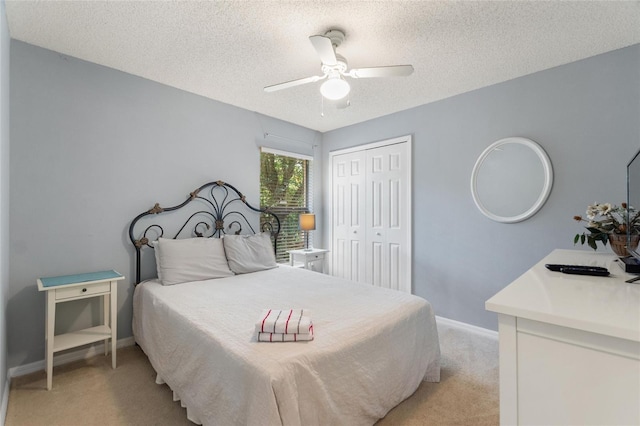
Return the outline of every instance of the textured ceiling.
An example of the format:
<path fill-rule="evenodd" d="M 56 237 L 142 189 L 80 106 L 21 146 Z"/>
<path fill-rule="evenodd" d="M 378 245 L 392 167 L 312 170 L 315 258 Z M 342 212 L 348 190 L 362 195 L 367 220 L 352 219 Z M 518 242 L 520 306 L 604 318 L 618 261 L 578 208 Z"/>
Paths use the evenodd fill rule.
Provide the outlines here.
<path fill-rule="evenodd" d="M 5 0 L 9 29 L 12 38 L 126 72 L 223 102 L 324 132 L 434 101 L 482 87 L 640 42 L 640 1 L 605 1 L 601 2 L 535 1 L 338 1 L 55 1 Z M 319 82 L 266 94 L 262 87 L 286 81 L 320 74 L 320 62 L 308 38 L 332 28 L 342 29 L 346 34 L 345 42 L 338 50 L 354 68 L 412 63 L 416 71 L 410 77 L 351 80 L 351 106 L 343 110 L 325 103 L 322 117 Z"/>

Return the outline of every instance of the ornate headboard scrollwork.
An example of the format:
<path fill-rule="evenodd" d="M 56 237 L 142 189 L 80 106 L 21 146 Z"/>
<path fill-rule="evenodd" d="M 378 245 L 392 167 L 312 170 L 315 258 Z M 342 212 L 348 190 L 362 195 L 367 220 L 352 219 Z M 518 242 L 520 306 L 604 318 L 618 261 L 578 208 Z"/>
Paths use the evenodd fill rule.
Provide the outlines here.
<path fill-rule="evenodd" d="M 136 216 L 131 223 L 129 229 L 129 237 L 135 248 L 136 261 L 136 285 L 141 279 L 141 250 L 145 247 L 154 248 L 151 243 L 161 237 L 176 239 L 180 238 L 201 237 L 205 238 L 220 237 L 225 234 L 241 234 L 243 230 L 253 233 L 257 232 L 246 214 L 259 214 L 259 219 L 255 221 L 260 223 L 259 228 L 261 232 L 267 232 L 271 234 L 275 250 L 277 246 L 277 240 L 280 229 L 280 219 L 268 209 L 255 208 L 248 203 L 245 196 L 233 186 L 222 181 L 208 182 L 190 193 L 188 198 L 179 205 L 171 207 L 161 207 L 158 202 L 150 209 Z M 178 230 L 165 236 L 165 229 L 171 226 L 169 222 L 160 224 L 159 216 L 181 210 L 187 215 L 186 219 L 176 220 Z"/>

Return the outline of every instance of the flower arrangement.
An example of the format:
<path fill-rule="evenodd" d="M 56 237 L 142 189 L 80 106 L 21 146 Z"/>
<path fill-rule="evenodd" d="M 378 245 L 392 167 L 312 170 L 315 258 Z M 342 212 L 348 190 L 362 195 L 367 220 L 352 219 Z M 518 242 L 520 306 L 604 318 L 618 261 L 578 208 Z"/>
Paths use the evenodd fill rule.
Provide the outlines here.
<path fill-rule="evenodd" d="M 595 250 L 597 249 L 597 241 L 601 241 L 606 246 L 610 234 L 627 234 L 627 227 L 630 226 L 630 234 L 640 234 L 640 212 L 624 203 L 619 206 L 613 206 L 608 203 L 599 204 L 595 202 L 593 205 L 589 205 L 586 212 L 587 220 L 580 216 L 574 216 L 574 220 L 587 222 L 586 228 L 590 233 L 576 234 L 574 238 L 574 245 L 579 242 L 583 245 L 586 241 L 589 246 Z"/>

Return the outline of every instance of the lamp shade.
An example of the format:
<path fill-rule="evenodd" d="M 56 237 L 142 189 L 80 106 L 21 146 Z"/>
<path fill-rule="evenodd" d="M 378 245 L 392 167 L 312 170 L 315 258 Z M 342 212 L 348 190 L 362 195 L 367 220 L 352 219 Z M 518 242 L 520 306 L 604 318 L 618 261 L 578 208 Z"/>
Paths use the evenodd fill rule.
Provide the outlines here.
<path fill-rule="evenodd" d="M 315 230 L 315 214 L 309 213 L 304 213 L 299 215 L 299 226 L 301 230 L 306 231 Z"/>
<path fill-rule="evenodd" d="M 332 100 L 338 100 L 344 98 L 350 91 L 350 86 L 348 82 L 343 79 L 339 77 L 331 77 L 323 83 L 320 88 L 321 94 L 326 98 Z"/>

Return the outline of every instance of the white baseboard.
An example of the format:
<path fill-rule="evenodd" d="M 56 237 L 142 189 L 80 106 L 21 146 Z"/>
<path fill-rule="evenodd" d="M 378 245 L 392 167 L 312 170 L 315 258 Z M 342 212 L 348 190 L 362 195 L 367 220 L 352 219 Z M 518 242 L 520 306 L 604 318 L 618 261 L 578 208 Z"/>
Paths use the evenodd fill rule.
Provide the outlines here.
<path fill-rule="evenodd" d="M 8 405 L 8 401 L 10 388 L 10 384 L 11 380 L 8 375 L 5 383 L 4 390 L 2 396 L 2 400 L 0 408 L 0 425 L 4 425 L 5 423 Z"/>
<path fill-rule="evenodd" d="M 466 323 L 457 321 L 442 317 L 436 316 L 436 323 L 444 325 L 454 328 L 492 339 L 498 340 L 498 332 Z"/>
<path fill-rule="evenodd" d="M 104 342 L 93 346 L 54 356 L 53 363 L 54 366 L 58 366 L 82 359 L 86 359 L 100 354 L 104 354 Z M 45 369 L 45 359 L 32 363 L 10 368 L 7 374 L 9 378 L 16 377 L 43 370 Z M 119 348 L 135 345 L 134 336 L 117 340 L 116 347 Z"/>

